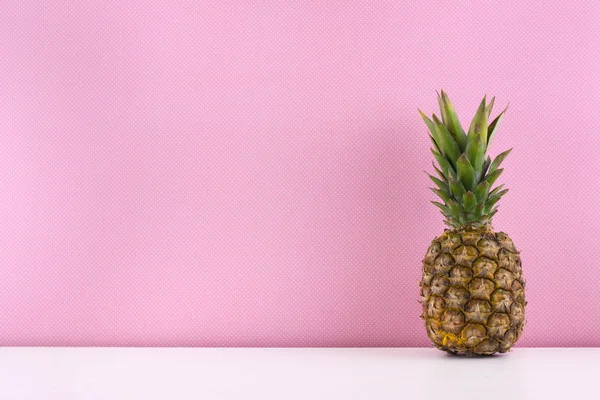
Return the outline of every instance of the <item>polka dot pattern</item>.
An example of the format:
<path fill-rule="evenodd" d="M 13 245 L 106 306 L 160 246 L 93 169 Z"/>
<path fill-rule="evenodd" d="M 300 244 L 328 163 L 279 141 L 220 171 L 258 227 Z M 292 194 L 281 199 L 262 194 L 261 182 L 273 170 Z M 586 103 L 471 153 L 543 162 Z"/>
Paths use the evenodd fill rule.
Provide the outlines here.
<path fill-rule="evenodd" d="M 513 146 L 500 181 L 510 188 L 493 223 L 496 229 L 508 232 L 521 252 L 527 289 L 527 323 L 519 346 L 600 346 L 599 314 L 600 138 L 599 2 L 554 1 L 550 4 L 509 0 L 494 9 L 488 2 L 459 1 L 449 2 L 181 2 L 113 0 L 100 2 L 18 1 L 0 6 L 0 185 L 0 345 L 143 346 L 429 346 L 418 303 L 422 259 L 432 239 L 443 231 L 442 218 L 432 204 L 425 171 L 432 172 L 428 137 L 416 107 L 430 113 L 437 109 L 435 89 L 446 89 L 466 127 L 483 94 L 496 95 L 496 108 L 511 104 L 491 148 L 492 156 Z"/>

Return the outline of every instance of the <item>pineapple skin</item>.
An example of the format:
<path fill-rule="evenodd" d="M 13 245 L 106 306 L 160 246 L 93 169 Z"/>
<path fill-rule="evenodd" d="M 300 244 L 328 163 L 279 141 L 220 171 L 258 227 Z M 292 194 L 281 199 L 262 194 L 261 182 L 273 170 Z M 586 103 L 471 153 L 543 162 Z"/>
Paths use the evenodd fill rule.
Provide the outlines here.
<path fill-rule="evenodd" d="M 525 299 L 523 275 L 519 253 L 509 236 L 502 232 L 494 232 L 490 225 L 473 228 L 464 227 L 446 231 L 432 241 L 423 260 L 422 267 L 421 293 L 422 315 L 428 336 L 436 348 L 455 354 L 473 356 L 508 352 L 521 335 L 525 324 Z"/>

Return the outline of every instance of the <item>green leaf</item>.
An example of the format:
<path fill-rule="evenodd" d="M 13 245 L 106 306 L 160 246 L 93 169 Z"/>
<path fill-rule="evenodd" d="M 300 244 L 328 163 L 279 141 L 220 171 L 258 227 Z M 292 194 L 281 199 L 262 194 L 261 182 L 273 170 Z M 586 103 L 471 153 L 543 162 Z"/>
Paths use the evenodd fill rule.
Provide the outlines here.
<path fill-rule="evenodd" d="M 508 155 L 512 150 L 512 148 L 508 150 L 499 154 L 494 160 L 491 164 L 489 171 L 491 173 L 495 171 Z"/>
<path fill-rule="evenodd" d="M 487 217 L 490 221 L 491 220 L 493 216 L 497 213 L 498 209 L 497 207 L 491 210 L 490 211 L 487 215 Z"/>
<path fill-rule="evenodd" d="M 433 154 L 445 176 L 451 177 L 450 176 L 456 177 L 456 172 L 453 166 L 439 153 L 431 149 L 432 153 Z"/>
<path fill-rule="evenodd" d="M 449 214 L 450 214 L 450 209 L 446 206 L 436 201 L 431 201 L 432 204 L 441 209 L 444 214 L 444 215 Z"/>
<path fill-rule="evenodd" d="M 503 195 L 507 193 L 509 189 L 505 189 L 503 190 L 498 192 L 493 195 L 490 195 L 486 203 L 487 204 L 495 204 Z"/>
<path fill-rule="evenodd" d="M 484 204 L 480 203 L 475 207 L 475 209 L 473 213 L 478 219 L 483 215 Z"/>
<path fill-rule="evenodd" d="M 497 198 L 495 199 L 490 201 L 489 198 L 484 208 L 484 212 L 487 214 L 489 213 L 500 199 L 501 198 Z"/>
<path fill-rule="evenodd" d="M 485 179 L 490 185 L 491 186 L 492 186 L 501 174 L 503 171 L 503 169 L 498 169 L 488 174 Z"/>
<path fill-rule="evenodd" d="M 504 184 L 502 184 L 498 186 L 492 190 L 489 194 L 489 196 L 493 196 L 501 190 L 504 186 Z"/>
<path fill-rule="evenodd" d="M 483 160 L 485 153 L 485 146 L 483 142 L 479 136 L 474 140 L 469 140 L 467 144 L 466 153 L 468 158 L 476 173 L 476 180 L 479 181 L 483 165 Z"/>
<path fill-rule="evenodd" d="M 443 172 L 438 168 L 437 167 L 433 161 L 432 160 L 432 165 L 436 172 L 440 177 L 444 181 L 448 180 L 447 179 Z"/>
<path fill-rule="evenodd" d="M 442 89 L 441 94 L 442 107 L 444 111 L 442 114 L 443 117 L 445 112 L 446 124 L 450 132 L 453 134 L 456 140 L 460 147 L 461 151 L 464 151 L 466 147 L 467 139 L 464 131 L 459 121 L 457 114 L 446 93 Z"/>
<path fill-rule="evenodd" d="M 469 191 L 468 191 L 463 195 L 462 199 L 464 207 L 466 211 L 470 211 L 474 209 L 477 204 L 477 200 L 476 197 L 473 192 Z"/>
<path fill-rule="evenodd" d="M 488 181 L 483 181 L 478 184 L 475 190 L 475 194 L 478 202 L 480 204 L 485 202 L 489 194 L 489 190 L 491 186 Z"/>
<path fill-rule="evenodd" d="M 440 148 L 439 147 L 439 141 L 437 137 L 437 131 L 433 122 L 419 109 L 418 110 L 421 116 L 428 128 L 431 134 L 431 136 L 436 144 L 436 147 Z"/>
<path fill-rule="evenodd" d="M 437 135 L 441 147 L 445 156 L 449 160 L 457 160 L 460 156 L 460 149 L 457 143 L 454 138 L 444 125 L 436 122 Z"/>
<path fill-rule="evenodd" d="M 447 203 L 447 202 L 451 200 L 450 194 L 445 190 L 435 189 L 437 188 L 430 188 L 435 194 Z"/>
<path fill-rule="evenodd" d="M 463 207 L 457 202 L 453 200 L 448 200 L 447 204 L 450 209 L 452 215 L 456 217 L 461 218 L 460 217 L 464 211 Z"/>
<path fill-rule="evenodd" d="M 490 116 L 495 100 L 495 95 L 487 106 L 486 108 L 487 116 L 487 117 L 489 121 Z"/>
<path fill-rule="evenodd" d="M 440 109 L 440 111 L 444 125 L 447 125 L 448 121 L 448 118 L 446 110 L 444 106 L 444 103 L 442 98 L 439 92 L 436 89 L 437 99 L 438 97 L 438 102 Z"/>
<path fill-rule="evenodd" d="M 487 138 L 488 140 L 487 132 L 488 128 L 487 123 L 486 100 L 485 95 L 471 123 L 468 133 L 468 141 L 475 141 L 479 137 L 487 147 Z"/>
<path fill-rule="evenodd" d="M 443 190 L 447 190 L 448 186 L 445 182 L 439 179 L 432 175 L 428 174 L 429 178 L 434 182 L 439 189 Z"/>
<path fill-rule="evenodd" d="M 431 134 L 427 136 L 429 136 L 429 138 L 430 138 L 435 150 L 441 153 L 441 151 L 437 143 L 432 135 Z"/>
<path fill-rule="evenodd" d="M 459 228 L 459 225 L 449 220 L 444 220 L 443 223 L 449 227 L 453 229 Z"/>
<path fill-rule="evenodd" d="M 452 194 L 457 200 L 462 199 L 463 194 L 465 193 L 465 189 L 462 183 L 459 181 L 455 179 L 451 179 L 450 178 L 449 183 L 450 190 Z"/>
<path fill-rule="evenodd" d="M 481 179 L 483 166 L 483 162 L 485 154 L 485 145 L 479 139 L 477 142 L 477 151 L 474 163 L 473 165 L 476 172 L 476 180 L 478 181 Z"/>
<path fill-rule="evenodd" d="M 465 154 L 463 153 L 460 157 L 457 162 L 457 176 L 467 190 L 474 190 L 476 183 L 475 172 L 471 164 Z"/>
<path fill-rule="evenodd" d="M 487 130 L 488 132 L 487 147 L 490 147 L 489 146 L 492 141 L 500 122 L 508 108 L 508 103 L 506 107 L 491 123 L 490 123 Z"/>
<path fill-rule="evenodd" d="M 479 178 L 486 176 L 488 169 L 491 163 L 491 159 L 488 155 L 483 163 L 481 173 L 481 177 Z"/>

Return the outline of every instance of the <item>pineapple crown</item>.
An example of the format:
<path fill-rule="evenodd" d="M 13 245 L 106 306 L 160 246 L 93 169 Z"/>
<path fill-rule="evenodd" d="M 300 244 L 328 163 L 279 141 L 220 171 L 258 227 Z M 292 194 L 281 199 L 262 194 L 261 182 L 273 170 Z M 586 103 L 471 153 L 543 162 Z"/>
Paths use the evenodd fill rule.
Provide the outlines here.
<path fill-rule="evenodd" d="M 466 134 L 462 128 L 455 111 L 446 93 L 442 90 L 438 97 L 442 121 L 434 114 L 429 119 L 420 109 L 419 111 L 429 130 L 433 146 L 431 150 L 438 164 L 433 166 L 439 176 L 428 175 L 436 186 L 430 189 L 442 199 L 443 203 L 432 201 L 441 211 L 445 218 L 444 223 L 454 229 L 462 227 L 481 227 L 489 224 L 497 211 L 497 203 L 508 190 L 501 185 L 491 189 L 494 184 L 503 171 L 499 166 L 512 149 L 499 154 L 493 161 L 487 154 L 489 146 L 497 130 L 499 124 L 508 106 L 488 125 L 495 97 L 487 104 L 484 96 Z"/>

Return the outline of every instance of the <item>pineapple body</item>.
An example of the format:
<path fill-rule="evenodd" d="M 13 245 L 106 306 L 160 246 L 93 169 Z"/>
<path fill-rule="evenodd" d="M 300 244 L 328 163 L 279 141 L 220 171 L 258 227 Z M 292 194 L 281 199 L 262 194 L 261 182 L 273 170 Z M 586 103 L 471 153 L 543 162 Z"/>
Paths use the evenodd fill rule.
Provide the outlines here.
<path fill-rule="evenodd" d="M 509 351 L 521 335 L 525 322 L 525 303 L 524 284 L 520 256 L 511 239 L 503 232 L 494 232 L 488 224 L 482 227 L 473 228 L 463 227 L 446 231 L 432 241 L 423 260 L 421 287 L 422 318 L 424 319 L 427 333 L 434 346 L 450 353 L 470 355 L 489 355 L 498 352 L 503 353 Z"/>

